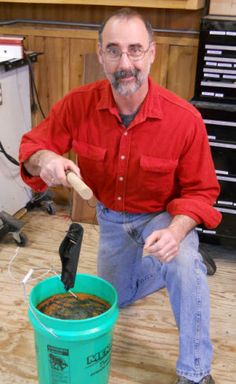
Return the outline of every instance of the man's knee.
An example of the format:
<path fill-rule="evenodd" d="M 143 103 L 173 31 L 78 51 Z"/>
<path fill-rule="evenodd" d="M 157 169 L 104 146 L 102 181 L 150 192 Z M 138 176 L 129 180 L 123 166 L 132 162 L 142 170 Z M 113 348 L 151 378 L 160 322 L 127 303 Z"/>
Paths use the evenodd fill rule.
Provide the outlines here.
<path fill-rule="evenodd" d="M 203 263 L 202 258 L 199 252 L 199 243 L 198 234 L 193 229 L 183 240 L 180 245 L 179 251 L 176 257 L 171 264 L 171 268 L 176 270 L 176 272 L 185 274 L 191 278 L 191 274 L 197 269 L 199 269 L 205 272 L 205 268 Z"/>

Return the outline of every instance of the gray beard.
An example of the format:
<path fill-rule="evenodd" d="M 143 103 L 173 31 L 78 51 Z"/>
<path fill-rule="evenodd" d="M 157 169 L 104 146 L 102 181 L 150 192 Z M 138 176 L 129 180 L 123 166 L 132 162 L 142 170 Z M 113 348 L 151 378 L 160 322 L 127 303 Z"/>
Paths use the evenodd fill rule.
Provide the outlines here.
<path fill-rule="evenodd" d="M 122 84 L 118 82 L 117 81 L 112 83 L 113 88 L 121 95 L 124 96 L 129 96 L 133 94 L 140 88 L 142 84 L 138 81 L 137 82 L 137 79 L 135 83 L 131 85 L 127 84 Z"/>
<path fill-rule="evenodd" d="M 110 82 L 113 88 L 122 96 L 128 96 L 132 95 L 137 92 L 137 91 L 142 85 L 146 79 L 149 73 L 150 67 L 149 68 L 147 72 L 147 73 L 142 75 L 137 69 L 126 71 L 123 70 L 115 72 L 114 74 L 109 74 L 104 70 L 105 74 Z M 120 79 L 125 78 L 130 76 L 134 76 L 135 80 L 135 83 L 131 84 L 124 84 L 119 81 Z"/>

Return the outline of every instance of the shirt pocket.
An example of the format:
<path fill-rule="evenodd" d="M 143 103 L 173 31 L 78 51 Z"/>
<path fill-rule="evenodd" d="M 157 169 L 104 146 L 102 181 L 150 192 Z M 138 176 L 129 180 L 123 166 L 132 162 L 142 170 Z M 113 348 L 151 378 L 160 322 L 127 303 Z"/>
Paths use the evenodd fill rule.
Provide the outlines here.
<path fill-rule="evenodd" d="M 104 180 L 104 163 L 107 150 L 103 148 L 96 146 L 83 142 L 73 140 L 72 147 L 75 152 L 77 156 L 77 162 L 81 172 L 81 174 L 85 182 L 96 192 L 97 184 L 98 182 Z"/>
<path fill-rule="evenodd" d="M 175 173 L 176 167 L 177 169 L 178 162 L 177 160 L 154 157 L 142 155 L 140 159 L 140 165 L 141 179 L 142 187 L 144 187 L 148 190 L 156 192 L 167 195 L 170 195 L 174 189 Z"/>
<path fill-rule="evenodd" d="M 104 161 L 105 155 L 107 150 L 103 148 L 86 143 L 81 141 L 77 141 L 73 140 L 72 147 L 76 154 L 77 154 L 78 158 L 82 157 L 93 161 Z"/>

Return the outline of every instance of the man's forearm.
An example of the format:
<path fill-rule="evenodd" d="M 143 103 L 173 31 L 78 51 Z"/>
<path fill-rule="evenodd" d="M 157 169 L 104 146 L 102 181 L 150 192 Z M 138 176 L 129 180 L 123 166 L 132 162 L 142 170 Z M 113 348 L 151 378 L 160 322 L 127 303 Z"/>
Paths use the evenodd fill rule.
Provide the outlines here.
<path fill-rule="evenodd" d="M 43 159 L 55 156 L 56 155 L 52 152 L 48 150 L 40 150 L 36 152 L 31 156 L 24 162 L 24 166 L 26 170 L 30 175 L 35 176 L 39 176 L 42 166 Z"/>
<path fill-rule="evenodd" d="M 38 176 L 49 186 L 62 185 L 68 187 L 70 186 L 67 179 L 67 172 L 70 171 L 74 172 L 81 179 L 80 171 L 78 167 L 74 162 L 67 158 L 52 151 L 48 150 L 39 150 L 27 159 L 24 163 L 25 170 L 32 176 Z"/>
<path fill-rule="evenodd" d="M 168 228 L 173 232 L 174 236 L 176 236 L 180 242 L 181 242 L 188 233 L 190 231 L 197 225 L 197 222 L 190 217 L 185 215 L 176 215 L 172 220 Z"/>

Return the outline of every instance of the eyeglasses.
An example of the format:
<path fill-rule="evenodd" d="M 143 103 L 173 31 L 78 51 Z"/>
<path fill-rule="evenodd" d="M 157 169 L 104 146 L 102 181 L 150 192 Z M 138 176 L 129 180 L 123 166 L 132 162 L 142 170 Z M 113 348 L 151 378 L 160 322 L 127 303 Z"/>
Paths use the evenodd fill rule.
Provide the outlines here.
<path fill-rule="evenodd" d="M 108 60 L 113 61 L 119 61 L 124 53 L 125 54 L 126 54 L 130 60 L 135 61 L 142 60 L 150 48 L 151 43 L 146 50 L 141 46 L 139 45 L 130 45 L 127 50 L 128 51 L 123 51 L 117 46 L 109 46 L 104 50 L 102 50 L 102 52 Z"/>

